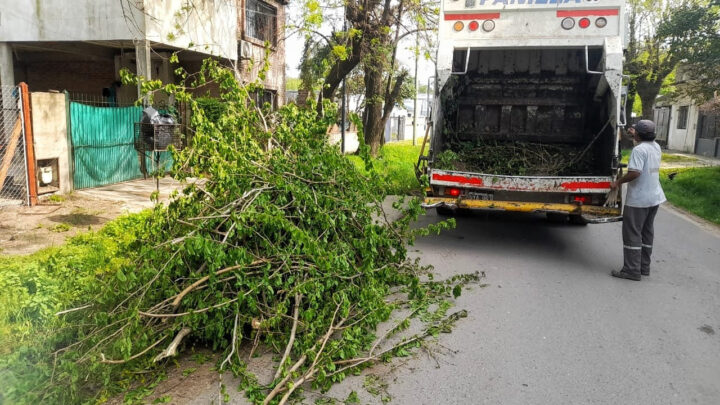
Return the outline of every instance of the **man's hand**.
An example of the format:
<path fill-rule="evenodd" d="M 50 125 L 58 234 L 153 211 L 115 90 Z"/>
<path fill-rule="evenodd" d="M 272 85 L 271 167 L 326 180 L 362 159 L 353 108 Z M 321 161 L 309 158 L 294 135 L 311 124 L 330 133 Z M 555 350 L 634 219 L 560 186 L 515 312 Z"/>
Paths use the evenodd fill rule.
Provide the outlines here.
<path fill-rule="evenodd" d="M 622 184 L 631 182 L 640 177 L 642 173 L 637 171 L 631 170 L 621 178 L 611 183 L 611 189 L 614 190 L 619 188 Z"/>

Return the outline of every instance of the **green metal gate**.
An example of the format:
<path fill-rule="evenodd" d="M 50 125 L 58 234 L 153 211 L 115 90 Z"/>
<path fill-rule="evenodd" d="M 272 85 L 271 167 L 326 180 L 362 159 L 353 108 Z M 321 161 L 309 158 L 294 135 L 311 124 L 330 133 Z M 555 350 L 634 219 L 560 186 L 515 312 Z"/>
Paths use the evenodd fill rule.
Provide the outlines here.
<path fill-rule="evenodd" d="M 76 102 L 70 102 L 70 119 L 74 161 L 74 171 L 73 176 L 75 189 L 91 188 L 136 179 L 143 177 L 140 167 L 138 154 L 134 147 L 134 124 L 140 120 L 142 115 L 142 108 L 137 106 L 121 107 L 98 107 Z M 160 157 L 161 165 L 166 171 L 171 164 L 169 152 L 161 152 Z M 144 156 L 148 170 L 154 166 L 150 156 Z"/>
<path fill-rule="evenodd" d="M 97 107 L 71 101 L 70 108 L 71 134 L 75 166 L 74 175 L 74 187 L 78 189 L 94 187 L 130 180 L 142 177 L 139 167 L 138 157 L 133 145 L 134 124 L 141 118 L 142 111 L 141 107 Z"/>

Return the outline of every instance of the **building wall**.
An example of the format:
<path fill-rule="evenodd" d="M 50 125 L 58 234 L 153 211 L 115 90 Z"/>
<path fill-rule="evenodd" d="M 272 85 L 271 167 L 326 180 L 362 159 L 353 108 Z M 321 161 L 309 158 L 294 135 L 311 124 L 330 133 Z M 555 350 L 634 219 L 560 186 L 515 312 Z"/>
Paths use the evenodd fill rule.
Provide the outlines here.
<path fill-rule="evenodd" d="M 185 0 L 144 0 L 146 14 L 157 18 L 147 18 L 145 24 L 145 38 L 154 42 L 165 44 L 179 48 L 188 48 L 194 51 L 233 60 L 237 60 L 237 6 L 234 0 L 195 0 L 191 2 L 192 7 L 185 7 L 189 2 Z"/>
<path fill-rule="evenodd" d="M 193 8 L 185 8 L 187 0 L 12 0 L 12 7 L 3 7 L 0 17 L 0 38 L 5 42 L 102 41 L 126 41 L 136 39 L 147 39 L 154 42 L 183 49 L 190 48 L 198 52 L 235 60 L 237 56 L 237 10 L 234 0 L 193 0 Z"/>
<path fill-rule="evenodd" d="M 699 108 L 690 101 L 681 101 L 672 105 L 672 110 L 671 114 L 670 127 L 668 137 L 668 149 L 691 153 L 695 153 L 695 147 Z M 679 109 L 683 106 L 689 106 L 688 113 L 687 124 L 686 129 L 678 129 Z"/>
<path fill-rule="evenodd" d="M 281 107 L 285 102 L 285 19 L 286 15 L 284 2 L 273 0 L 264 0 L 268 4 L 277 9 L 277 44 L 273 47 L 270 57 L 270 66 L 264 84 L 267 90 L 274 90 L 277 94 L 277 105 Z M 265 44 L 257 39 L 247 36 L 245 30 L 246 6 L 246 0 L 238 0 L 238 29 L 239 35 L 238 40 L 241 49 L 239 57 L 243 81 L 249 82 L 256 81 L 264 63 L 265 57 Z"/>
<path fill-rule="evenodd" d="M 10 42 L 21 41 L 66 41 L 130 39 L 138 37 L 138 33 L 133 24 L 128 24 L 124 16 L 128 15 L 131 20 L 137 21 L 139 27 L 143 28 L 143 15 L 136 9 L 126 5 L 136 0 L 73 0 L 69 2 L 65 0 L 5 0 L 14 4 L 10 7 L 4 7 L 0 16 L 0 37 L 4 41 Z"/>
<path fill-rule="evenodd" d="M 115 63 L 112 59 L 84 60 L 68 56 L 66 60 L 50 60 L 20 61 L 15 63 L 15 77 L 17 82 L 23 81 L 28 83 L 30 91 L 66 90 L 72 93 L 80 93 L 101 96 L 103 87 L 108 87 L 116 80 Z"/>
<path fill-rule="evenodd" d="M 72 189 L 69 151 L 67 137 L 67 122 L 65 93 L 32 92 L 31 97 L 32 119 L 35 156 L 37 160 L 58 158 L 60 193 L 69 193 Z"/>

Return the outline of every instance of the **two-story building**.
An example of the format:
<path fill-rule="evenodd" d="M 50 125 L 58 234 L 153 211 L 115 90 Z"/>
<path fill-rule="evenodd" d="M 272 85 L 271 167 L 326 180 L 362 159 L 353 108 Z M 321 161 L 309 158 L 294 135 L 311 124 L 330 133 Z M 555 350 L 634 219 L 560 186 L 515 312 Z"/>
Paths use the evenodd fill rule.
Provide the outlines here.
<path fill-rule="evenodd" d="M 78 0 L 71 2 L 60 0 L 0 0 L 3 4 L 0 14 L 0 82 L 4 84 L 28 83 L 31 91 L 66 90 L 71 93 L 106 99 L 110 103 L 117 100 L 132 100 L 138 98 L 138 89 L 120 85 L 119 70 L 126 68 L 144 77 L 171 83 L 176 81 L 169 57 L 174 51 L 180 51 L 180 64 L 189 71 L 196 71 L 204 58 L 214 57 L 228 64 L 239 63 L 244 81 L 254 80 L 264 60 L 265 44 L 271 47 L 271 69 L 265 81 L 268 97 L 276 105 L 282 104 L 284 97 L 284 36 L 285 1 L 237 0 L 198 0 L 191 2 L 183 0 Z"/>

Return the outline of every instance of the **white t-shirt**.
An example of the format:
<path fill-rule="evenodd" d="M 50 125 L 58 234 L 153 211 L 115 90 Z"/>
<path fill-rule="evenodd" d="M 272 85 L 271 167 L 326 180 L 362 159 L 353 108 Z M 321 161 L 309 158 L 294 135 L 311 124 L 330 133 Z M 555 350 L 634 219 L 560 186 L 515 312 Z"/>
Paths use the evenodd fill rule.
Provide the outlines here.
<path fill-rule="evenodd" d="M 628 170 L 631 171 L 641 172 L 641 176 L 634 180 L 628 183 L 626 205 L 637 208 L 645 208 L 657 206 L 665 202 L 666 198 L 659 181 L 659 172 L 662 152 L 660 146 L 654 141 L 652 142 L 643 142 L 633 148 L 628 165 Z"/>

